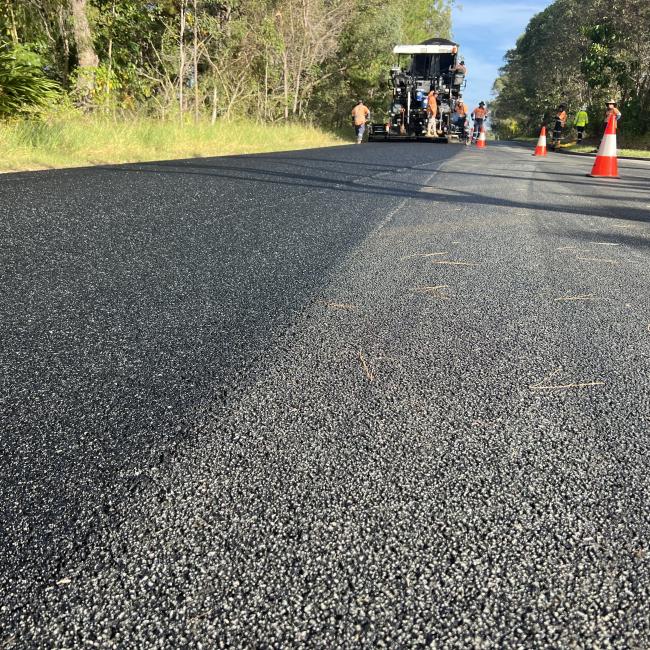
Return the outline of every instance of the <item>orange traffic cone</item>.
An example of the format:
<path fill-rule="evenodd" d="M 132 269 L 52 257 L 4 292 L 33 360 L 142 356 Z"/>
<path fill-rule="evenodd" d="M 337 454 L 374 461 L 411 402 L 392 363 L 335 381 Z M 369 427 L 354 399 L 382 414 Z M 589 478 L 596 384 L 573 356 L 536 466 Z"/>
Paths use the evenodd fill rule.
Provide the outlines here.
<path fill-rule="evenodd" d="M 487 146 L 486 141 L 486 136 L 485 127 L 481 125 L 481 129 L 479 135 L 477 139 L 476 146 L 479 148 L 484 148 Z"/>
<path fill-rule="evenodd" d="M 546 129 L 545 125 L 543 125 L 540 134 L 535 151 L 533 155 L 536 156 L 547 156 L 547 146 Z"/>
<path fill-rule="evenodd" d="M 615 115 L 611 115 L 608 121 L 607 127 L 599 148 L 592 170 L 589 176 L 594 177 L 598 177 L 619 178 L 618 171 L 617 152 L 616 127 L 617 123 Z"/>

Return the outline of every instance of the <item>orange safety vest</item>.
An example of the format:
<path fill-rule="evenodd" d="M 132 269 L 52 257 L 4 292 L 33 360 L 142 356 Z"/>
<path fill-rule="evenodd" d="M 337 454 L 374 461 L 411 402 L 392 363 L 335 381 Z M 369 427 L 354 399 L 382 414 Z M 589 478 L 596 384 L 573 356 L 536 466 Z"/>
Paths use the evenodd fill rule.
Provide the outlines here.
<path fill-rule="evenodd" d="M 475 120 L 476 119 L 483 119 L 485 118 L 487 114 L 487 110 L 484 108 L 477 107 L 473 112 Z"/>
<path fill-rule="evenodd" d="M 565 111 L 561 111 L 556 115 L 556 119 L 562 123 L 562 126 L 564 126 L 566 122 L 567 118 L 567 114 Z"/>
<path fill-rule="evenodd" d="M 467 105 L 462 102 L 458 102 L 456 105 L 456 111 L 459 116 L 464 117 L 467 115 L 468 109 Z"/>

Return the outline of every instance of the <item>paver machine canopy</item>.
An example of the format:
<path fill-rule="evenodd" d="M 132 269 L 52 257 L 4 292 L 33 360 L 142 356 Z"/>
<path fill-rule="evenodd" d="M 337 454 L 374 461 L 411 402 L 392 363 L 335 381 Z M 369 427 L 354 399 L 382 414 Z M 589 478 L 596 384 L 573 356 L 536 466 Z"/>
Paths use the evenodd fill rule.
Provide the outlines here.
<path fill-rule="evenodd" d="M 460 93 L 465 84 L 464 74 L 452 71 L 458 61 L 458 44 L 446 39 L 431 39 L 417 45 L 397 45 L 392 52 L 398 57 L 398 65 L 390 70 L 390 79 L 392 90 L 391 104 L 384 122 L 375 121 L 369 125 L 369 138 L 374 139 L 418 139 L 427 137 L 427 125 L 429 117 L 427 110 L 427 96 L 431 89 L 438 91 L 439 113 L 437 119 L 437 131 L 443 135 L 437 141 L 447 141 L 451 138 L 461 137 L 462 129 L 451 119 Z"/>

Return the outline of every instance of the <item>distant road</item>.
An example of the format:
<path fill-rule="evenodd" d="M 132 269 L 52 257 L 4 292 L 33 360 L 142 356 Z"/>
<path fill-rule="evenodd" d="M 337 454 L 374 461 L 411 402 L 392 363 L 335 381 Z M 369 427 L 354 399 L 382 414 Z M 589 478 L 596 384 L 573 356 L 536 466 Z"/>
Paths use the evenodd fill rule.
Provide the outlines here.
<path fill-rule="evenodd" d="M 650 163 L 623 161 L 618 182 L 586 178 L 593 160 L 556 155 L 540 160 L 520 146 L 490 143 L 486 152 L 455 145 L 372 143 L 367 145 L 264 155 L 165 162 L 0 176 L 0 576 L 0 648 L 357 647 L 650 647 L 650 368 Z"/>

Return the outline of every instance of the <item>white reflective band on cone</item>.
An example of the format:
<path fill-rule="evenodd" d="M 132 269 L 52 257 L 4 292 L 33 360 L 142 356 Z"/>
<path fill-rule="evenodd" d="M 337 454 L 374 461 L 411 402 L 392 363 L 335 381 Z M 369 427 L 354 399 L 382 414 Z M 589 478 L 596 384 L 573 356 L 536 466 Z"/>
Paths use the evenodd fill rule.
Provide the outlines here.
<path fill-rule="evenodd" d="M 598 152 L 597 157 L 617 157 L 617 149 L 616 134 L 606 134 L 603 139 L 599 148 Z"/>

